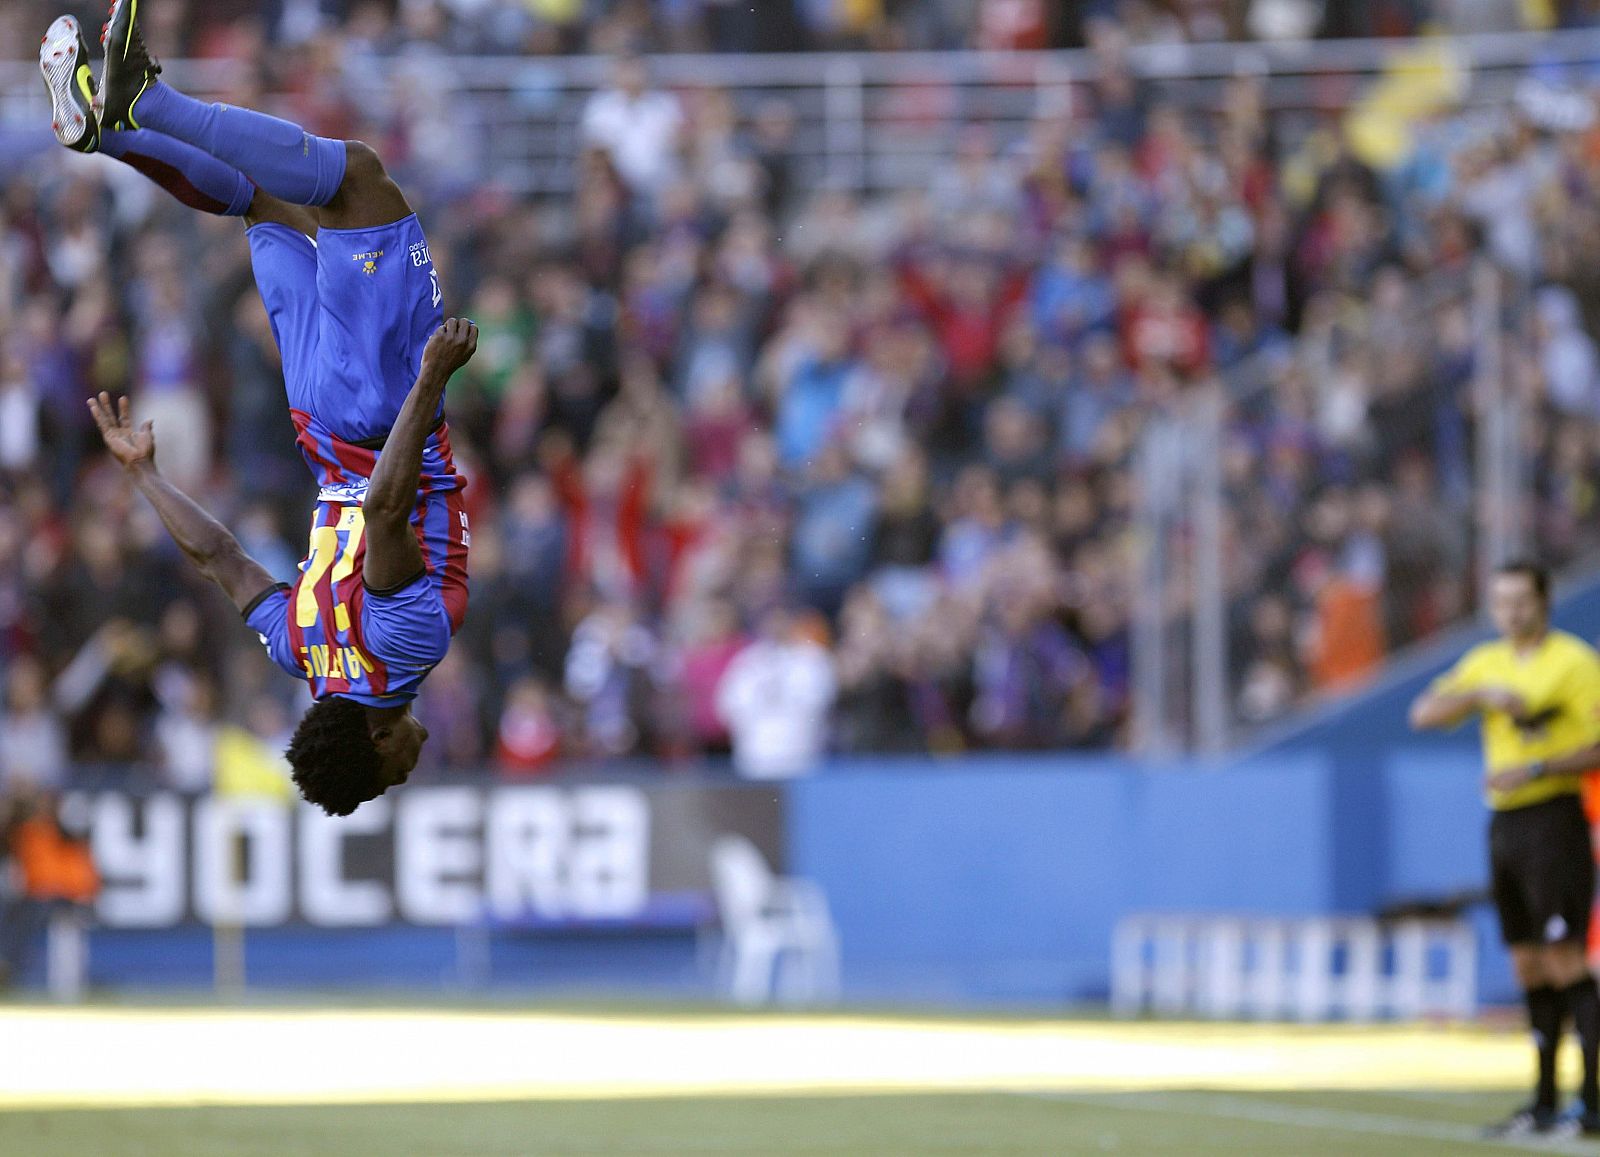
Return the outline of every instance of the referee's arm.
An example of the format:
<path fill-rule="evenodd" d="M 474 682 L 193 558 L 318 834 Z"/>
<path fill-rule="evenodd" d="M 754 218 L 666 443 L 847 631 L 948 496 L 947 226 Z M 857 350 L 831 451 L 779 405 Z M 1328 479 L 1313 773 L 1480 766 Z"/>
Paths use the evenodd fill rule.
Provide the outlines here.
<path fill-rule="evenodd" d="M 1487 782 L 1489 787 L 1497 791 L 1510 791 L 1541 778 L 1577 775 L 1600 770 L 1600 743 L 1596 743 L 1564 755 L 1529 765 L 1504 769 L 1490 775 Z"/>
<path fill-rule="evenodd" d="M 1515 718 L 1524 717 L 1527 705 L 1519 694 L 1504 688 L 1486 687 L 1452 691 L 1436 683 L 1415 700 L 1410 708 L 1409 719 L 1412 728 L 1418 730 L 1449 729 L 1482 712 L 1493 710 L 1503 711 Z"/>

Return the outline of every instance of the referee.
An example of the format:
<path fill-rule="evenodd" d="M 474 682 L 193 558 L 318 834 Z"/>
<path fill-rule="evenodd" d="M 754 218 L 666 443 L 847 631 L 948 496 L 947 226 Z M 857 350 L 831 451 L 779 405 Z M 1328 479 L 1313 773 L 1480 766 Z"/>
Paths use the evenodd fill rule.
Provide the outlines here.
<path fill-rule="evenodd" d="M 1582 773 L 1600 765 L 1600 654 L 1578 638 L 1550 627 L 1548 572 L 1534 563 L 1518 561 L 1499 568 L 1491 586 L 1491 614 L 1501 638 L 1475 647 L 1413 703 L 1409 720 L 1418 729 L 1448 729 L 1475 715 L 1481 717 L 1488 805 L 1492 810 L 1489 837 L 1493 900 L 1526 1002 L 1538 1059 L 1538 1082 L 1533 1102 L 1487 1130 L 1488 1136 L 1599 1135 L 1600 992 L 1586 965 L 1585 946 L 1595 887 L 1595 863 L 1581 798 Z M 1575 1023 L 1583 1055 L 1582 1111 L 1563 1117 L 1557 1108 L 1556 1057 L 1567 1016 Z"/>

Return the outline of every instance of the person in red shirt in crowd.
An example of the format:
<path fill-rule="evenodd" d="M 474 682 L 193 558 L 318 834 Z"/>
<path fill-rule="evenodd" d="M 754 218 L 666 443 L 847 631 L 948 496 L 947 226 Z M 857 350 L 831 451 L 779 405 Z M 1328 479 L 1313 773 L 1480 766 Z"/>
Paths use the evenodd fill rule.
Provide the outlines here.
<path fill-rule="evenodd" d="M 1155 274 L 1124 303 L 1119 325 L 1125 360 L 1136 373 L 1141 373 L 1153 364 L 1166 364 L 1186 378 L 1192 379 L 1206 371 L 1210 364 L 1210 338 L 1204 314 L 1184 292 L 1173 275 Z"/>
<path fill-rule="evenodd" d="M 561 753 L 561 728 L 552 705 L 549 689 L 540 679 L 523 678 L 510 689 L 497 729 L 496 762 L 502 776 L 509 778 L 533 777 L 549 772 Z"/>
<path fill-rule="evenodd" d="M 907 261 L 901 268 L 901 284 L 916 311 L 929 323 L 947 359 L 951 390 L 963 395 L 978 391 L 996 364 L 1002 336 L 1029 283 L 1029 278 L 1020 271 L 997 271 L 989 261 L 976 257 L 958 257 L 948 261 L 922 265 Z"/>

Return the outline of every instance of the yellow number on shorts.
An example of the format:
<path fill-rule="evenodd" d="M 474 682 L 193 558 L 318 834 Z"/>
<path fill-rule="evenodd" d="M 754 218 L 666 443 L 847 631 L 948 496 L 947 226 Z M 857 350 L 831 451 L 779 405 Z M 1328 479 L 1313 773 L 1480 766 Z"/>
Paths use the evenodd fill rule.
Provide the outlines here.
<path fill-rule="evenodd" d="M 331 567 L 333 586 L 352 575 L 364 530 L 364 517 L 360 507 L 352 507 L 345 510 L 336 525 L 324 525 L 313 528 L 310 540 L 310 550 L 298 591 L 296 607 L 296 623 L 301 629 L 313 626 L 317 622 L 318 610 L 316 589 Z M 349 617 L 345 605 L 336 601 L 334 609 L 337 630 L 349 630 Z"/>

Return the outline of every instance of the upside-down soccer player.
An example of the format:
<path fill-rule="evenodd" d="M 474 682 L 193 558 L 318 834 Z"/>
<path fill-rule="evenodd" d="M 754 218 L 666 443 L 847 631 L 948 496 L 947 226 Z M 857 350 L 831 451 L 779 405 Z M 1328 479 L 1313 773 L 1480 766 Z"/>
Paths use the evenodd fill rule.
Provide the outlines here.
<path fill-rule="evenodd" d="M 153 505 L 178 545 L 237 604 L 278 665 L 309 683 L 315 702 L 299 725 L 286 755 L 303 796 L 339 816 L 408 778 L 428 734 L 409 711 L 419 685 L 445 654 L 466 610 L 469 533 L 441 406 L 447 380 L 474 354 L 478 331 L 469 321 L 442 319 L 440 286 L 419 222 L 371 149 L 362 144 L 318 138 L 289 123 L 248 110 L 196 101 L 161 82 L 139 34 L 139 0 L 116 0 L 106 29 L 104 69 L 97 97 L 81 29 L 70 15 L 56 19 L 43 41 L 40 58 L 60 143 L 82 152 L 99 151 L 136 167 L 191 207 L 246 219 L 254 274 L 279 347 L 297 441 L 321 488 L 307 556 L 292 588 L 275 582 L 220 524 L 162 478 L 155 467 L 153 430 L 131 425 L 128 405 L 103 395 L 89 403 L 107 445 Z"/>
<path fill-rule="evenodd" d="M 1517 561 L 1498 570 L 1491 591 L 1491 613 L 1501 638 L 1475 647 L 1414 702 L 1410 719 L 1417 728 L 1449 728 L 1474 716 L 1481 717 L 1487 800 L 1492 811 L 1489 850 L 1492 895 L 1526 1003 L 1537 1052 L 1538 1076 L 1533 1102 L 1487 1132 L 1492 1136 L 1600 1134 L 1600 993 L 1587 965 L 1585 949 L 1596 878 L 1590 831 L 1580 799 L 1582 774 L 1600 765 L 1600 655 L 1580 639 L 1549 626 L 1548 574 L 1536 565 Z M 1583 1061 L 1581 1099 L 1575 1114 L 1562 1115 L 1557 1100 L 1557 1056 L 1565 1022 L 1571 1018 L 1579 1035 Z"/>

